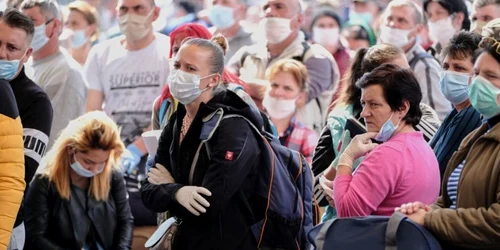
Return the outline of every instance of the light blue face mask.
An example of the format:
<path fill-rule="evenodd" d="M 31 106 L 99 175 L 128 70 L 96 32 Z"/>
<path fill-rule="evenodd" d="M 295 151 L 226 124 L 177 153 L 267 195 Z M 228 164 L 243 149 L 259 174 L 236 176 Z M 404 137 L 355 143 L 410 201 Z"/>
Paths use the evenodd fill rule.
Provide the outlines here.
<path fill-rule="evenodd" d="M 87 36 L 86 38 L 85 30 L 74 30 L 73 33 L 71 41 L 71 44 L 72 48 L 79 48 L 83 46 L 87 41 Z"/>
<path fill-rule="evenodd" d="M 456 105 L 460 104 L 464 102 L 469 98 L 468 93 L 468 83 L 470 76 L 469 74 L 450 71 L 445 71 L 441 73 L 440 82 L 441 90 L 446 99 L 450 101 L 452 104 Z"/>
<path fill-rule="evenodd" d="M 46 24 L 41 24 L 43 25 L 37 26 L 35 28 L 33 39 L 31 45 L 32 49 L 33 47 L 33 52 L 36 52 L 46 45 L 48 43 L 49 39 L 46 35 Z"/>
<path fill-rule="evenodd" d="M 489 81 L 483 77 L 477 75 L 472 81 L 469 91 L 469 96 L 472 106 L 487 119 L 491 118 L 499 114 L 500 114 L 500 105 L 497 100 L 498 95 L 500 95 L 500 89 L 496 87 Z"/>
<path fill-rule="evenodd" d="M 220 5 L 215 5 L 210 9 L 209 13 L 209 17 L 210 21 L 213 25 L 219 29 L 225 29 L 229 28 L 235 23 L 234 16 L 234 10 L 231 8 Z"/>
<path fill-rule="evenodd" d="M 18 71 L 20 60 L 14 60 L 10 61 L 6 60 L 0 60 L 0 79 L 6 80 L 9 81 L 13 79 L 16 75 Z"/>
<path fill-rule="evenodd" d="M 89 178 L 93 177 L 98 174 L 102 172 L 104 168 L 104 164 L 98 169 L 97 173 L 95 173 L 84 168 L 81 164 L 81 163 L 76 160 L 76 156 L 73 153 L 74 161 L 70 166 L 75 172 L 78 175 L 82 177 Z"/>
<path fill-rule="evenodd" d="M 367 23 L 365 24 L 370 24 L 373 18 L 371 13 L 367 12 L 362 12 L 358 13 L 353 11 L 351 13 L 350 11 L 349 18 L 351 20 L 362 20 Z"/>
<path fill-rule="evenodd" d="M 393 135 L 399 127 L 401 121 L 401 119 L 395 127 L 391 120 L 394 113 L 392 113 L 388 120 L 384 123 L 377 135 L 374 139 L 377 141 L 381 142 L 385 142 L 389 140 Z"/>

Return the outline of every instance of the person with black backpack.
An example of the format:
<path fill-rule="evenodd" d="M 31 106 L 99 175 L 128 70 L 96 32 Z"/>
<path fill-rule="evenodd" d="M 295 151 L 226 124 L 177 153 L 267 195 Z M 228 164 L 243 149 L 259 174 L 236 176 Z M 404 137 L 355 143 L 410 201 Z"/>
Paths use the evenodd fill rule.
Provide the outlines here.
<path fill-rule="evenodd" d="M 250 223 L 256 212 L 250 205 L 257 201 L 252 200 L 256 170 L 260 151 L 257 140 L 248 123 L 242 119 L 226 119 L 220 122 L 219 129 L 213 135 L 206 149 L 197 151 L 196 145 L 200 144 L 204 118 L 219 109 L 232 113 L 237 113 L 251 119 L 253 123 L 263 125 L 262 118 L 258 112 L 231 91 L 226 91 L 220 83 L 224 65 L 224 54 L 222 49 L 227 41 L 222 37 L 217 35 L 218 44 L 212 41 L 197 38 L 186 41 L 181 47 L 174 60 L 168 82 L 172 94 L 179 102 L 177 110 L 162 133 L 155 159 L 156 169 L 167 170 L 172 176 L 176 183 L 159 183 L 150 174 L 141 187 L 143 201 L 146 207 L 157 212 L 164 212 L 168 210 L 179 220 L 179 231 L 172 246 L 174 250 L 179 249 L 256 249 L 257 243 L 250 232 Z"/>

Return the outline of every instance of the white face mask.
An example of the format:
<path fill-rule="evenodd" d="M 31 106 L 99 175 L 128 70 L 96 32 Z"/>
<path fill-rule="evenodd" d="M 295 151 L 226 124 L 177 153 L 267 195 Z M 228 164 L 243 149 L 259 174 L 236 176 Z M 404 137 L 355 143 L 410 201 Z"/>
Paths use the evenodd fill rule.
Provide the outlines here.
<path fill-rule="evenodd" d="M 265 31 L 265 35 L 268 43 L 273 44 L 278 44 L 282 42 L 289 37 L 292 32 L 290 25 L 291 25 L 291 19 L 271 17 L 262 19 L 259 25 L 260 27 L 259 29 Z"/>
<path fill-rule="evenodd" d="M 389 27 L 385 25 L 381 27 L 380 38 L 380 39 L 383 43 L 387 43 L 395 46 L 401 48 L 409 44 L 411 42 L 410 41 L 408 37 L 411 32 L 411 30 L 406 30 L 394 28 Z"/>
<path fill-rule="evenodd" d="M 313 40 L 314 42 L 326 47 L 327 46 L 334 46 L 338 44 L 339 40 L 340 31 L 339 28 L 325 28 L 313 27 Z"/>
<path fill-rule="evenodd" d="M 432 40 L 433 40 L 440 43 L 442 47 L 448 46 L 447 45 L 456 32 L 452 22 L 453 16 L 453 15 L 435 22 L 430 22 L 428 23 L 430 36 Z"/>
<path fill-rule="evenodd" d="M 202 90 L 199 88 L 201 80 L 209 77 L 215 75 L 212 74 L 202 78 L 197 75 L 188 73 L 178 69 L 171 69 L 170 74 L 168 78 L 168 82 L 171 93 L 178 101 L 184 105 L 190 104 L 197 98 L 205 91 L 210 88 L 208 87 Z"/>
<path fill-rule="evenodd" d="M 135 41 L 139 40 L 145 37 L 148 33 L 152 31 L 152 21 L 149 19 L 153 12 L 153 9 L 148 15 L 144 16 L 139 15 L 135 14 L 126 14 L 119 17 L 119 25 L 122 32 L 126 37 L 128 39 Z"/>
<path fill-rule="evenodd" d="M 296 99 L 287 100 L 274 98 L 269 95 L 269 92 L 267 92 L 264 97 L 263 101 L 263 105 L 267 112 L 270 117 L 274 119 L 282 119 L 286 118 L 294 113 L 296 109 Z"/>

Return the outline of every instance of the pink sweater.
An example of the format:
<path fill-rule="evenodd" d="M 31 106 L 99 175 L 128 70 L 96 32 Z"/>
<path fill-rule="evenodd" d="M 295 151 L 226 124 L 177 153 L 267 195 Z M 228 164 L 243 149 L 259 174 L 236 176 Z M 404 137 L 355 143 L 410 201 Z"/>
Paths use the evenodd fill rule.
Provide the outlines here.
<path fill-rule="evenodd" d="M 334 199 L 338 217 L 347 217 L 377 215 L 392 215 L 396 207 L 409 202 L 420 201 L 426 204 L 432 204 L 437 200 L 440 189 L 440 175 L 438 162 L 432 149 L 425 141 L 421 132 L 411 132 L 396 135 L 388 141 L 378 146 L 371 152 L 367 154 L 353 175 L 345 175 L 337 176 L 334 181 Z"/>

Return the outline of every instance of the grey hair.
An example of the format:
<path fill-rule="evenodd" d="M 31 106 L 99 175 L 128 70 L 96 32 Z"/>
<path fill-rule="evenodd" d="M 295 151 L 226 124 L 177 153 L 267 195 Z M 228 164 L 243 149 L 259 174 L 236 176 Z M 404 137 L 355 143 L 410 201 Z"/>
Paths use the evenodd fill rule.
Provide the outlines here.
<path fill-rule="evenodd" d="M 395 0 L 390 2 L 386 9 L 387 10 L 388 10 L 394 7 L 409 7 L 413 9 L 413 15 L 414 21 L 418 24 L 424 24 L 424 16 L 422 11 L 422 7 L 418 6 L 418 4 L 411 0 Z"/>
<path fill-rule="evenodd" d="M 474 8 L 482 8 L 488 5 L 495 5 L 500 6 L 500 0 L 474 0 L 473 5 Z"/>
<path fill-rule="evenodd" d="M 224 63 L 224 51 L 221 45 L 213 41 L 199 38 L 194 38 L 187 40 L 183 45 L 183 46 L 192 45 L 199 46 L 197 47 L 203 48 L 210 51 L 212 55 L 211 56 L 210 64 L 211 66 L 210 73 L 216 73 L 221 75 L 222 76 L 225 64 Z M 227 42 L 225 39 L 224 40 Z"/>
<path fill-rule="evenodd" d="M 59 6 L 55 0 L 24 0 L 22 4 L 21 5 L 21 9 L 30 9 L 35 7 L 39 7 L 41 12 L 44 16 L 46 20 L 47 21 L 55 18 L 61 20 L 61 13 L 59 7 Z"/>

